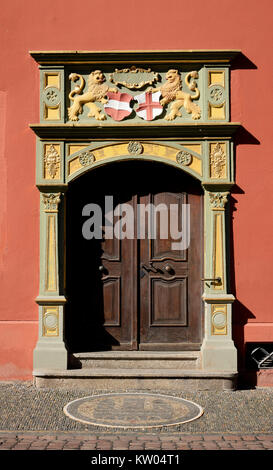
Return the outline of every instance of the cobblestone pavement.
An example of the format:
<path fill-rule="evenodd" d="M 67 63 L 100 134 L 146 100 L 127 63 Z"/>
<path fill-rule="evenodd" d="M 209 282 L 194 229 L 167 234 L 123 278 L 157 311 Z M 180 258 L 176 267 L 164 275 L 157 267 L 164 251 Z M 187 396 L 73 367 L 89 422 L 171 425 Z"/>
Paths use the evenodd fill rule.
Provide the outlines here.
<path fill-rule="evenodd" d="M 55 432 L 50 433 L 38 432 L 5 432 L 0 432 L 0 450 L 144 450 L 175 450 L 173 451 L 187 450 L 273 450 L 273 434 L 223 434 L 219 433 L 215 434 L 185 434 L 181 433 L 167 434 L 159 434 L 151 433 L 147 434 L 139 433 L 109 433 Z"/>
<path fill-rule="evenodd" d="M 68 402 L 81 397 L 95 395 L 106 392 L 90 391 L 36 389 L 31 382 L 0 382 L 0 450 L 164 450 L 273 450 L 273 389 L 251 390 L 238 390 L 234 392 L 181 392 L 171 393 L 160 389 L 155 392 L 169 395 L 178 396 L 193 401 L 203 407 L 204 413 L 201 417 L 191 422 L 179 425 L 139 430 L 123 430 L 115 428 L 108 428 L 82 424 L 71 419 L 64 414 L 63 408 Z"/>

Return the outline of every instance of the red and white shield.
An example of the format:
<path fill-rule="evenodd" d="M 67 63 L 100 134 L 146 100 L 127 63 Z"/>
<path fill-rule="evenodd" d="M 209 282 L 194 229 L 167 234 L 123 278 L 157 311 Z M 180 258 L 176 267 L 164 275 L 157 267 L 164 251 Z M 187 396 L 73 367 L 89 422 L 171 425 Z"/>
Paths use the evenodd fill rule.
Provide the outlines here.
<path fill-rule="evenodd" d="M 161 114 L 163 110 L 163 106 L 159 102 L 160 97 L 162 93 L 159 91 L 154 93 L 147 92 L 134 96 L 134 99 L 138 101 L 139 106 L 136 110 L 136 114 L 145 120 L 150 121 Z"/>
<path fill-rule="evenodd" d="M 104 106 L 106 113 L 116 121 L 120 121 L 127 117 L 131 114 L 133 110 L 130 106 L 130 101 L 134 98 L 130 94 L 126 93 L 114 92 L 107 92 L 108 102 Z"/>

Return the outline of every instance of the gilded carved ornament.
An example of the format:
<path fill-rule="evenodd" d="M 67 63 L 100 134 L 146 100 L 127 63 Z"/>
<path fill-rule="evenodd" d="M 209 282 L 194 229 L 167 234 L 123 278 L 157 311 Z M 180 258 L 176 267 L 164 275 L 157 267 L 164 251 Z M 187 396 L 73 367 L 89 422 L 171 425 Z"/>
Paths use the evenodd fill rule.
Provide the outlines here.
<path fill-rule="evenodd" d="M 79 159 L 79 161 L 82 166 L 86 166 L 91 164 L 95 162 L 95 157 L 93 153 L 89 150 L 90 151 L 86 151 L 80 154 Z"/>
<path fill-rule="evenodd" d="M 42 193 L 42 200 L 45 207 L 45 211 L 47 211 L 52 212 L 50 211 L 56 212 L 58 209 L 58 204 L 59 204 L 61 200 L 60 198 L 61 194 L 60 192 L 58 193 Z"/>
<path fill-rule="evenodd" d="M 200 92 L 195 81 L 199 76 L 197 71 L 193 71 L 186 74 L 185 81 L 186 85 L 193 94 L 188 92 L 182 91 L 182 81 L 179 71 L 171 68 L 166 74 L 166 80 L 164 84 L 156 88 L 150 87 L 144 92 L 145 96 L 159 92 L 157 98 L 156 94 L 150 103 L 148 98 L 149 106 L 155 103 L 155 108 L 157 101 L 163 107 L 171 103 L 170 110 L 167 114 L 164 119 L 168 121 L 172 121 L 177 117 L 182 117 L 181 109 L 183 106 L 187 113 L 191 115 L 194 120 L 200 119 L 201 115 L 201 108 L 192 101 L 200 98 Z M 117 101 L 116 109 L 122 108 L 122 100 L 121 96 L 126 94 L 119 93 L 117 88 L 111 88 L 105 83 L 106 78 L 102 71 L 97 70 L 90 73 L 88 81 L 88 91 L 82 94 L 85 86 L 85 81 L 82 75 L 75 73 L 69 74 L 69 79 L 76 83 L 79 79 L 79 83 L 69 94 L 69 99 L 74 102 L 68 109 L 68 116 L 71 121 L 77 121 L 80 115 L 83 111 L 83 106 L 87 105 L 90 110 L 88 117 L 92 117 L 100 121 L 107 119 L 106 115 L 102 111 L 95 103 L 97 102 L 107 106 L 109 100 L 108 93 L 112 93 L 117 96 L 110 99 Z M 123 85 L 131 89 L 140 88 L 159 80 L 158 74 L 154 74 L 154 79 L 147 81 L 143 81 L 138 83 L 120 82 L 114 79 L 112 74 L 109 79 L 119 85 Z M 151 73 L 149 69 L 138 69 L 133 67 L 129 69 L 116 70 L 116 72 L 136 73 L 145 71 Z M 134 100 L 135 97 L 127 94 L 130 99 Z M 160 94 L 162 98 L 159 100 Z M 147 118 L 146 120 L 152 120 Z"/>
<path fill-rule="evenodd" d="M 225 206 L 228 200 L 228 198 L 229 192 L 218 192 L 216 193 L 209 193 L 210 202 L 213 209 L 214 208 L 219 209 L 223 209 Z"/>
<path fill-rule="evenodd" d="M 187 166 L 191 164 L 193 159 L 191 154 L 189 152 L 183 151 L 177 152 L 176 159 L 179 164 Z"/>
<path fill-rule="evenodd" d="M 210 166 L 211 178 L 225 178 L 226 174 L 226 155 L 221 146 L 218 142 L 210 155 Z"/>
<path fill-rule="evenodd" d="M 185 82 L 189 89 L 196 93 L 193 95 L 182 91 L 182 82 L 178 70 L 170 69 L 166 74 L 166 82 L 160 87 L 149 89 L 153 93 L 160 90 L 162 98 L 159 103 L 163 106 L 171 102 L 170 112 L 165 117 L 166 120 L 174 120 L 177 116 L 182 117 L 180 110 L 183 106 L 188 114 L 192 114 L 192 118 L 195 120 L 201 118 L 201 111 L 199 106 L 192 102 L 200 97 L 200 92 L 195 81 L 190 82 L 191 78 L 198 78 L 198 71 L 193 71 L 188 73 L 185 78 Z"/>
<path fill-rule="evenodd" d="M 140 142 L 134 141 L 130 141 L 128 144 L 128 150 L 130 154 L 137 155 L 141 154 L 143 151 L 143 146 Z"/>
<path fill-rule="evenodd" d="M 88 115 L 89 117 L 93 117 L 98 120 L 106 120 L 106 115 L 102 113 L 100 108 L 94 102 L 100 102 L 105 105 L 108 101 L 106 96 L 107 92 L 111 91 L 113 92 L 117 92 L 117 88 L 111 88 L 105 84 L 105 76 L 99 69 L 90 73 L 88 81 L 88 90 L 85 94 L 81 94 L 83 90 L 85 85 L 85 81 L 83 77 L 79 74 L 73 73 L 69 75 L 69 79 L 74 82 L 80 79 L 80 85 L 78 85 L 71 91 L 69 95 L 69 99 L 73 101 L 73 105 L 68 108 L 68 113 L 70 121 L 75 121 L 79 120 L 78 115 L 82 113 L 84 104 L 88 105 L 90 111 Z"/>
<path fill-rule="evenodd" d="M 49 174 L 52 179 L 56 178 L 55 177 L 58 173 L 60 166 L 60 156 L 59 154 L 53 145 L 51 145 L 49 149 L 46 153 L 44 157 L 45 170 L 46 169 L 47 169 Z"/>

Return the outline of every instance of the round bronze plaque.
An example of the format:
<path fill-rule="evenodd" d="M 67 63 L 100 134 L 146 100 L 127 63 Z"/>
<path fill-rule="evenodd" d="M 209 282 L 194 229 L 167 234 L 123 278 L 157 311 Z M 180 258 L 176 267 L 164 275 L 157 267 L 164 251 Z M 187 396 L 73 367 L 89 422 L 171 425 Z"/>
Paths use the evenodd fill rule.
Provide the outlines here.
<path fill-rule="evenodd" d="M 110 393 L 108 394 L 96 395 L 75 400 L 67 404 L 64 408 L 64 413 L 70 418 L 83 423 L 100 426 L 119 428 L 147 428 L 177 425 L 197 419 L 203 414 L 203 409 L 198 405 L 190 401 L 180 398 L 160 394 L 140 393 Z"/>

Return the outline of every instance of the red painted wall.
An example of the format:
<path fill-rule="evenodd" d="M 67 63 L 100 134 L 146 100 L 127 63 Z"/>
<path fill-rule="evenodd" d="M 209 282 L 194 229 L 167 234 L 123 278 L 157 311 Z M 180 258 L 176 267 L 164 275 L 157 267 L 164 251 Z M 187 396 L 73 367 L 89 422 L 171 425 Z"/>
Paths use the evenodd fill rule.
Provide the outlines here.
<path fill-rule="evenodd" d="M 241 136 L 236 151 L 236 193 L 234 199 L 236 209 L 233 214 L 234 268 L 234 289 L 238 300 L 234 306 L 234 338 L 240 349 L 245 341 L 273 341 L 272 286 L 273 268 L 273 252 L 272 243 L 273 221 L 272 212 L 273 202 L 272 179 L 273 174 L 272 139 L 272 24 L 273 2 L 269 0 L 221 0 L 197 0 L 193 2 L 149 0 L 120 0 L 116 2 L 81 0 L 48 0 L 44 2 L 33 0 L 10 0 L 1 4 L 0 51 L 1 66 L 0 83 L 0 331 L 0 378 L 30 378 L 32 370 L 32 352 L 37 339 L 38 314 L 35 299 L 38 293 L 39 232 L 39 212 L 38 191 L 35 187 L 35 136 L 27 125 L 39 121 L 39 77 L 38 66 L 28 54 L 28 50 L 81 50 L 240 49 L 253 65 L 246 64 L 232 71 L 231 90 L 231 120 L 241 122 L 250 135 Z"/>

